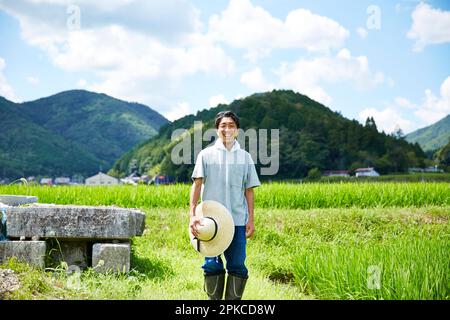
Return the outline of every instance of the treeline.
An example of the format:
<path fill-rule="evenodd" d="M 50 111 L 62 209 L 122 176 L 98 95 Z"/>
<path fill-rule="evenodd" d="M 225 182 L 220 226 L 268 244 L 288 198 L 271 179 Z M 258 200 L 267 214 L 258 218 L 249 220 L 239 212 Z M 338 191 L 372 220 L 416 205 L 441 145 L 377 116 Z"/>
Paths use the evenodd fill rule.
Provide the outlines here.
<path fill-rule="evenodd" d="M 240 100 L 236 100 L 229 105 L 219 105 L 218 107 L 200 111 L 195 115 L 189 115 L 161 128 L 159 135 L 128 152 L 116 162 L 110 173 L 117 176 L 123 176 L 135 171 L 142 174 L 163 174 L 175 176 L 180 181 L 188 181 L 193 168 L 194 159 L 192 154 L 192 164 L 174 165 L 170 156 L 175 143 L 171 141 L 171 135 L 174 130 L 180 128 L 189 129 L 192 134 L 194 121 L 203 121 L 203 130 L 213 127 L 214 116 L 221 110 L 232 110 L 240 116 L 241 127 L 244 131 L 250 128 L 261 129 L 279 129 L 279 169 L 277 175 L 260 178 L 280 179 L 305 177 L 311 169 L 316 168 L 321 171 L 328 170 L 350 170 L 360 167 L 373 167 L 380 173 L 406 172 L 409 167 L 425 167 L 427 159 L 419 144 L 410 144 L 401 137 L 394 134 L 389 135 L 378 131 L 374 119 L 369 117 L 364 126 L 355 120 L 346 119 L 339 112 L 335 112 L 304 95 L 286 90 L 275 90 L 271 92 L 256 94 Z M 209 143 L 204 141 L 203 148 Z M 257 163 L 258 169 L 263 165 Z"/>

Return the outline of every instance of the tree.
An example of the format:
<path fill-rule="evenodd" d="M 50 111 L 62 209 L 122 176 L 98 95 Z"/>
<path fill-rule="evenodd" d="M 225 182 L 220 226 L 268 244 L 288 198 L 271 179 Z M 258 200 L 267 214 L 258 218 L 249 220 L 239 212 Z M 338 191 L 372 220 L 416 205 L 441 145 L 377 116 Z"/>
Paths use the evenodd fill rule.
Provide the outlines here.
<path fill-rule="evenodd" d="M 366 120 L 365 127 L 371 128 L 372 129 L 377 130 L 377 127 L 374 119 L 372 118 L 374 117 L 368 117 Z"/>
<path fill-rule="evenodd" d="M 436 159 L 439 165 L 445 169 L 447 171 L 449 171 L 450 169 L 450 140 L 449 143 L 436 152 Z"/>
<path fill-rule="evenodd" d="M 132 158 L 129 164 L 128 173 L 131 174 L 137 171 L 138 167 L 138 163 L 137 159 L 133 158 L 133 160 Z"/>
<path fill-rule="evenodd" d="M 307 179 L 311 181 L 315 181 L 320 180 L 322 174 L 318 168 L 313 168 L 309 170 L 308 173 Z"/>
<path fill-rule="evenodd" d="M 402 130 L 399 126 L 396 126 L 396 127 L 392 134 L 393 137 L 399 140 L 399 139 L 403 139 L 405 135 L 404 134 Z"/>

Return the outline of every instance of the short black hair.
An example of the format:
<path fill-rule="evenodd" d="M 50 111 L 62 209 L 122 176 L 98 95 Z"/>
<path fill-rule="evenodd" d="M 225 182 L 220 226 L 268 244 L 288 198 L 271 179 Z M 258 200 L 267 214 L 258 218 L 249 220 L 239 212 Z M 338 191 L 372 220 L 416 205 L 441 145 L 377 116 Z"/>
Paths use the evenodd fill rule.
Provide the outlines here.
<path fill-rule="evenodd" d="M 222 119 L 222 118 L 227 117 L 232 118 L 235 123 L 237 128 L 239 129 L 240 127 L 239 119 L 237 115 L 232 111 L 226 110 L 228 111 L 223 111 L 218 113 L 215 118 L 215 128 L 218 129 L 220 123 Z"/>

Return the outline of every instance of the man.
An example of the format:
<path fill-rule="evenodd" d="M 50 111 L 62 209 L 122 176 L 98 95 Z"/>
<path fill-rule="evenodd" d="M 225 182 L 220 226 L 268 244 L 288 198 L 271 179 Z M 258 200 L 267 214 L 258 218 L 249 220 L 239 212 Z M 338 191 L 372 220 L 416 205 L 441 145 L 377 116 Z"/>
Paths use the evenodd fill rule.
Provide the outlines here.
<path fill-rule="evenodd" d="M 229 247 L 224 252 L 228 277 L 226 282 L 225 299 L 230 300 L 240 300 L 242 296 L 248 277 L 248 270 L 245 265 L 246 251 L 246 238 L 251 238 L 254 233 L 254 193 L 252 188 L 260 185 L 255 166 L 250 154 L 241 148 L 236 138 L 238 134 L 239 124 L 239 119 L 236 114 L 230 111 L 226 111 L 216 114 L 215 125 L 218 137 L 215 144 L 202 150 L 198 155 L 192 176 L 193 182 L 190 195 L 190 222 L 189 226 L 193 235 L 197 236 L 200 219 L 194 215 L 201 191 L 203 200 L 215 200 L 224 205 L 232 215 L 235 226 L 234 237 Z M 204 273 L 204 288 L 210 300 L 222 300 L 225 283 L 225 272 L 221 256 L 215 257 L 206 257 L 203 267 Z"/>

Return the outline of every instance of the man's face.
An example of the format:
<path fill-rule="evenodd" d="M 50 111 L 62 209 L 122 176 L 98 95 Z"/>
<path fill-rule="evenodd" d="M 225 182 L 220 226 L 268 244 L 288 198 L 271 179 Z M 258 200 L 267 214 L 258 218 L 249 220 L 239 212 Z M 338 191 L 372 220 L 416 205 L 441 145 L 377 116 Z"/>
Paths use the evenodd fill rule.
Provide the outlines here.
<path fill-rule="evenodd" d="M 220 139 L 224 142 L 233 142 L 237 135 L 238 130 L 235 122 L 234 121 L 231 117 L 223 117 L 220 122 L 217 131 L 217 133 Z"/>

